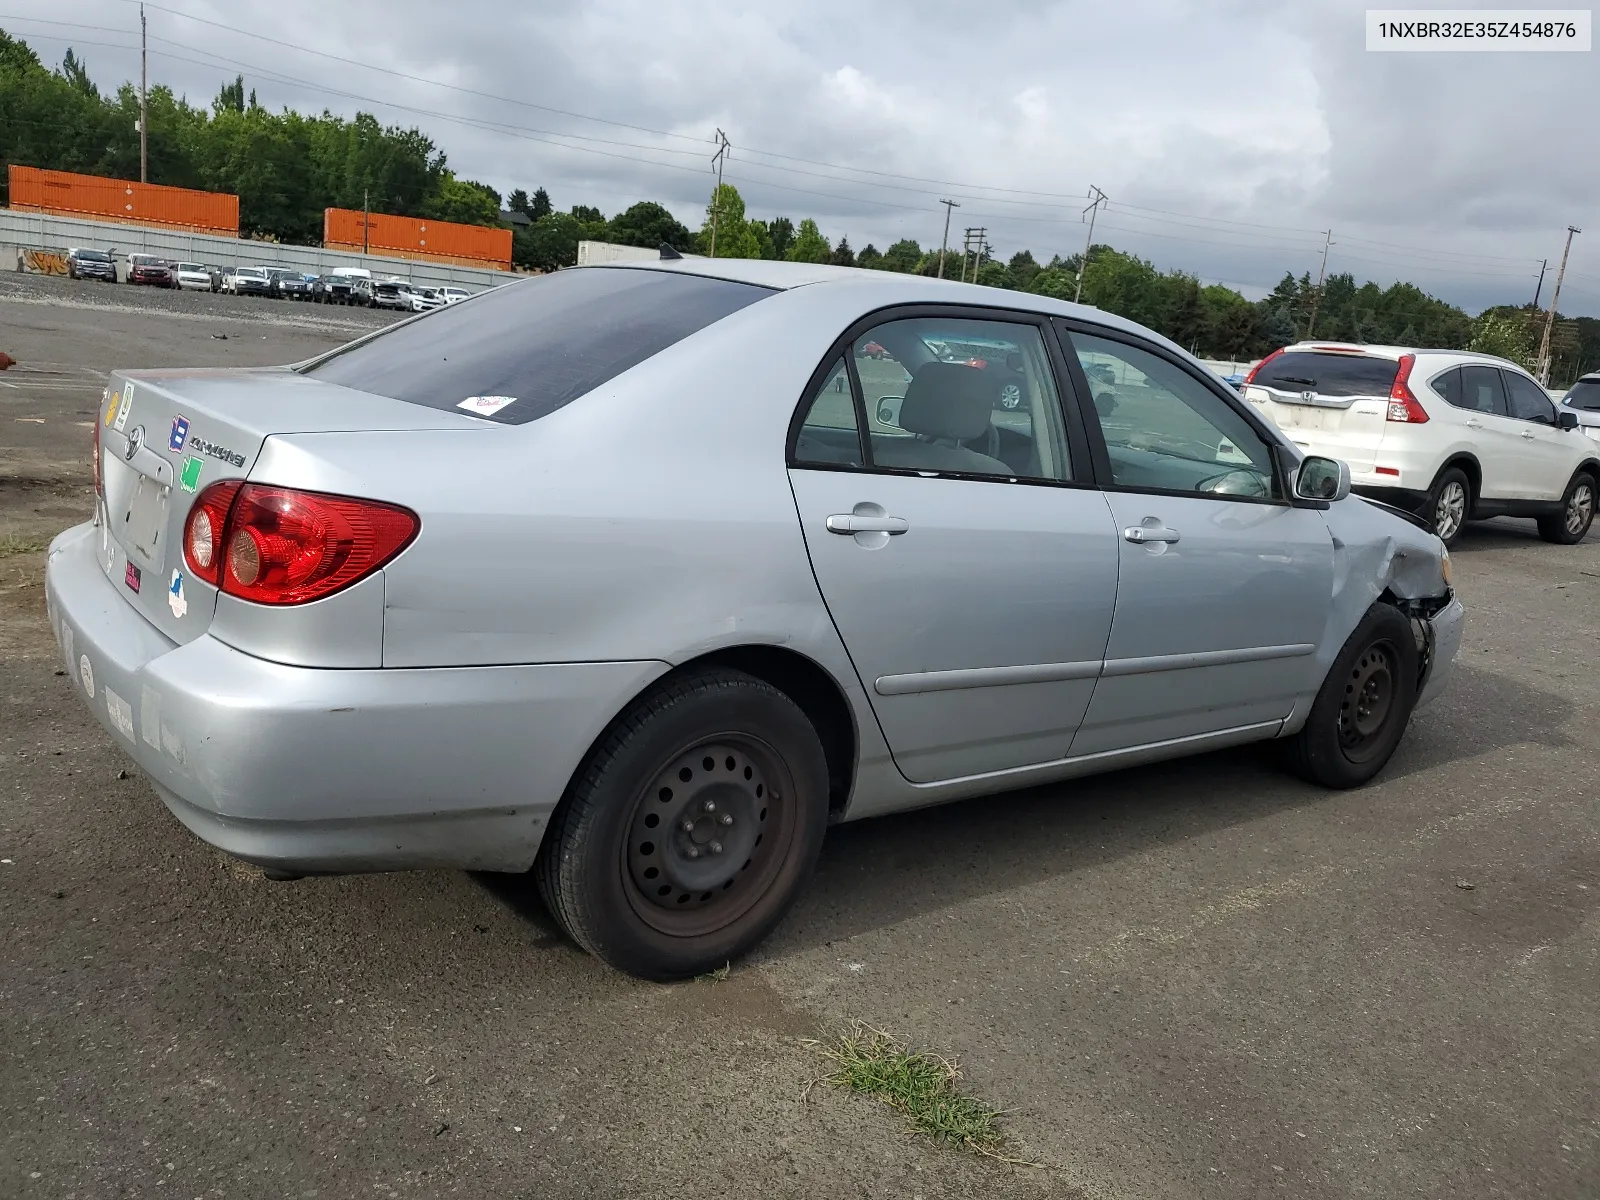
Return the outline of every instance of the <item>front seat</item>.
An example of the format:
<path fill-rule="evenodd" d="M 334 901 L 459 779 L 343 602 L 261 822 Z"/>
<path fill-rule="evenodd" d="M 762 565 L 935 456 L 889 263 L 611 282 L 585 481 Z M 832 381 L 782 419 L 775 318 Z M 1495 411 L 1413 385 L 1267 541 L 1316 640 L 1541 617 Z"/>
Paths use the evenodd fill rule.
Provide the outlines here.
<path fill-rule="evenodd" d="M 894 468 L 975 473 L 1009 476 L 1015 473 L 1005 462 L 960 444 L 987 436 L 991 426 L 992 387 L 979 369 L 964 364 L 936 361 L 923 364 L 914 374 L 899 410 L 899 425 L 914 438 L 874 439 L 873 458 L 876 465 Z"/>

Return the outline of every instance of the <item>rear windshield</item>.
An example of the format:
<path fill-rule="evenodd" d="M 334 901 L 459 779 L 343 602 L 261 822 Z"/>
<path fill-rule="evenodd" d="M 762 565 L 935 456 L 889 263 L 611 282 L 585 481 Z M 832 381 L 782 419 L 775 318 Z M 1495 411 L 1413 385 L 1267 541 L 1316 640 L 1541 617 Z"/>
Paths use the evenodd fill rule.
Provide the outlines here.
<path fill-rule="evenodd" d="M 1329 397 L 1388 396 L 1398 371 L 1398 364 L 1395 360 L 1348 354 L 1308 352 L 1288 352 L 1264 364 L 1255 377 L 1256 384 L 1287 392 L 1310 391 Z"/>
<path fill-rule="evenodd" d="M 580 267 L 480 292 L 471 305 L 442 307 L 311 363 L 304 372 L 318 379 L 438 409 L 461 409 L 505 424 L 520 424 L 545 416 L 686 337 L 772 293 L 772 289 L 717 279 L 646 269 Z"/>
<path fill-rule="evenodd" d="M 1600 380 L 1582 380 L 1575 384 L 1566 395 L 1563 402 L 1569 408 L 1592 412 L 1600 412 Z"/>

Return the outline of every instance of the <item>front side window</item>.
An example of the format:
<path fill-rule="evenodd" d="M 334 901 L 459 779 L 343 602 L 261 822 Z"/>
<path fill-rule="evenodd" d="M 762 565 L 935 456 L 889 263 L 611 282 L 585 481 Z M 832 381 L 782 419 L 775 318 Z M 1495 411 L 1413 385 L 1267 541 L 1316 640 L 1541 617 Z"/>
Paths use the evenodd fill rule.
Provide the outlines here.
<path fill-rule="evenodd" d="M 850 349 L 863 394 L 871 464 L 880 468 L 1060 481 L 1072 478 L 1059 401 L 1041 329 L 1027 323 L 959 318 L 918 317 L 885 322 L 855 339 Z"/>
<path fill-rule="evenodd" d="M 1555 406 L 1541 387 L 1525 377 L 1506 370 L 1502 375 L 1506 386 L 1510 416 L 1518 419 L 1550 425 L 1556 424 Z"/>
<path fill-rule="evenodd" d="M 1462 398 L 1460 407 L 1486 414 L 1503 416 L 1508 415 L 1508 408 L 1500 373 L 1497 369 L 1485 366 L 1468 366 L 1461 369 L 1461 384 Z"/>
<path fill-rule="evenodd" d="M 1073 331 L 1069 337 L 1089 383 L 1094 413 L 1104 437 L 1114 485 L 1120 488 L 1266 499 L 1279 498 L 1269 444 L 1227 401 L 1182 368 L 1138 346 Z"/>
<path fill-rule="evenodd" d="M 522 424 L 554 411 L 676 343 L 732 313 L 772 294 L 770 288 L 671 271 L 612 267 L 571 269 L 499 287 L 480 295 L 474 303 L 437 309 L 427 320 L 398 324 L 308 364 L 303 372 L 318 379 L 436 409 L 461 410 L 504 424 Z M 394 284 L 377 286 L 378 296 L 398 297 Z"/>

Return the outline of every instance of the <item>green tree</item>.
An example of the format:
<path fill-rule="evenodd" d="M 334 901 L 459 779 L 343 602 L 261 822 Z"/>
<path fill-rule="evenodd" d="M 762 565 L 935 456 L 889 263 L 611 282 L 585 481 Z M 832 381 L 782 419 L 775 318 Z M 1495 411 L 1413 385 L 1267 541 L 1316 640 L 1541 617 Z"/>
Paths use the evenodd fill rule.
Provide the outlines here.
<path fill-rule="evenodd" d="M 530 202 L 527 193 L 521 187 L 512 191 L 507 198 L 506 203 L 507 211 L 528 215 Z"/>
<path fill-rule="evenodd" d="M 767 223 L 767 239 L 770 245 L 770 256 L 775 259 L 785 259 L 795 237 L 795 227 L 789 218 L 780 216 Z"/>
<path fill-rule="evenodd" d="M 1010 275 L 1006 264 L 993 260 L 987 260 L 968 272 L 972 281 L 988 287 L 1005 288 L 1010 285 Z"/>
<path fill-rule="evenodd" d="M 715 218 L 715 258 L 756 258 L 760 256 L 761 246 L 759 237 L 746 220 L 744 203 L 736 188 L 730 184 L 725 184 L 713 189 L 712 199 L 707 204 L 705 221 L 699 236 L 699 243 L 702 253 L 713 253 L 713 221 Z"/>
<path fill-rule="evenodd" d="M 534 222 L 526 235 L 526 265 L 545 272 L 576 265 L 578 244 L 583 237 L 583 225 L 576 217 L 566 213 L 550 213 Z"/>
<path fill-rule="evenodd" d="M 880 269 L 884 258 L 883 254 L 877 250 L 873 244 L 869 243 L 856 257 L 856 266 L 867 269 Z"/>
<path fill-rule="evenodd" d="M 548 193 L 542 186 L 535 190 L 527 212 L 531 219 L 536 222 L 552 213 L 552 205 Z"/>
<path fill-rule="evenodd" d="M 1032 293 L 1047 296 L 1055 299 L 1069 301 L 1073 299 L 1077 281 L 1074 273 L 1058 266 L 1050 266 L 1040 270 L 1034 276 L 1028 289 Z"/>
<path fill-rule="evenodd" d="M 915 273 L 924 255 L 917 241 L 910 239 L 903 239 L 892 243 L 883 254 L 882 269 L 902 273 Z"/>
<path fill-rule="evenodd" d="M 86 96 L 99 100 L 99 91 L 88 75 L 84 65 L 70 46 L 66 52 L 59 70 L 60 76 L 73 88 Z"/>
<path fill-rule="evenodd" d="M 842 237 L 833 251 L 829 260 L 834 266 L 852 267 L 856 265 L 856 258 L 849 244 L 847 237 Z"/>
<path fill-rule="evenodd" d="M 1474 323 L 1468 349 L 1506 359 L 1526 368 L 1533 366 L 1534 349 L 1526 323 L 1516 317 L 1498 314 L 1491 310 L 1481 315 Z"/>
<path fill-rule="evenodd" d="M 606 221 L 604 214 L 597 208 L 592 206 L 580 204 L 571 207 L 571 214 L 583 224 L 588 225 L 598 223 L 602 223 Z"/>
<path fill-rule="evenodd" d="M 443 171 L 435 192 L 423 206 L 419 215 L 433 219 L 467 224 L 490 225 L 498 223 L 501 204 L 499 193 L 488 185 L 456 178 L 450 171 Z"/>
<path fill-rule="evenodd" d="M 830 259 L 832 251 L 827 239 L 822 236 L 814 219 L 806 218 L 801 221 L 795 241 L 789 248 L 785 256 L 791 262 L 827 263 Z"/>
<path fill-rule="evenodd" d="M 1015 290 L 1029 291 L 1034 278 L 1039 274 L 1041 268 L 1029 250 L 1023 249 L 1014 254 L 1007 265 L 1007 286 Z"/>
<path fill-rule="evenodd" d="M 246 102 L 242 73 L 231 83 L 224 84 L 212 104 L 213 113 L 228 111 L 243 113 L 246 107 Z"/>
<path fill-rule="evenodd" d="M 682 253 L 693 248 L 694 238 L 690 231 L 674 218 L 664 206 L 652 201 L 640 201 L 616 216 L 609 224 L 607 240 L 617 243 L 655 249 L 666 243 Z"/>

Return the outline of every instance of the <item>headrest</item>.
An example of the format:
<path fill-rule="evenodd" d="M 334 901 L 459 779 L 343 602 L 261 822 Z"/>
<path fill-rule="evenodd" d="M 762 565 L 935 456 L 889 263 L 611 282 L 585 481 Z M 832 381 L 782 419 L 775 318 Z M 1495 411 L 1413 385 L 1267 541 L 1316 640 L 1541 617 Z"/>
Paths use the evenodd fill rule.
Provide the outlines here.
<path fill-rule="evenodd" d="M 983 370 L 964 364 L 935 361 L 924 364 L 916 370 L 900 407 L 899 424 L 905 431 L 932 438 L 965 442 L 984 435 L 990 424 L 996 389 Z"/>

